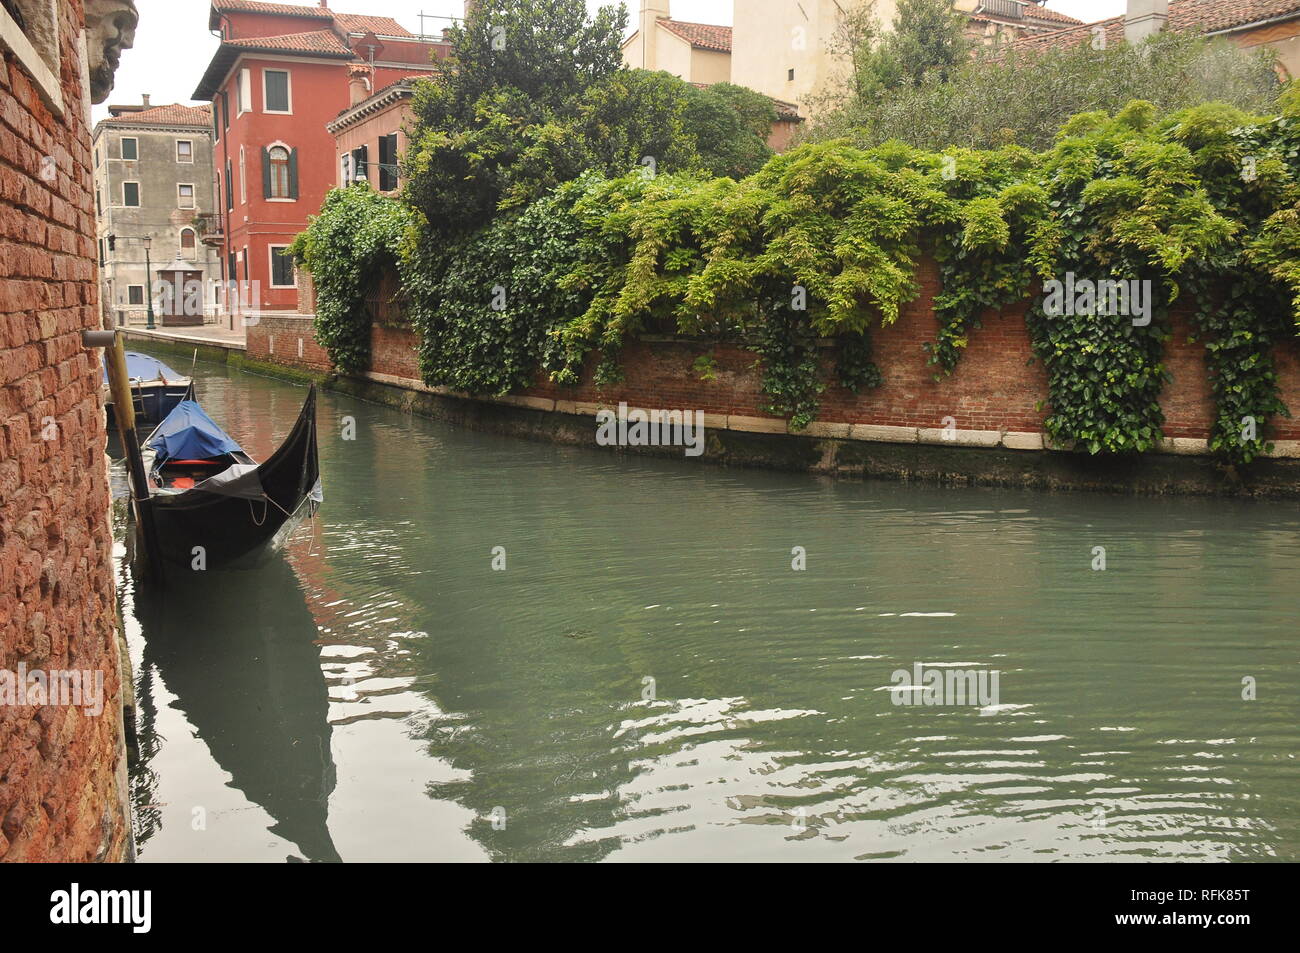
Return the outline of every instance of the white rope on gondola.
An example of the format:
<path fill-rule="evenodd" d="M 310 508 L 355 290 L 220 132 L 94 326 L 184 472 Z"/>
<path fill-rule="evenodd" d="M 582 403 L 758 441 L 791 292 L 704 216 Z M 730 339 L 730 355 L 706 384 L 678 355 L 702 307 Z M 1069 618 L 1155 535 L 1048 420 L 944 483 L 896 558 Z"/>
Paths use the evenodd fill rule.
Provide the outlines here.
<path fill-rule="evenodd" d="M 265 522 L 268 511 L 267 503 L 274 505 L 288 518 L 292 518 L 293 514 L 283 508 L 278 502 L 271 498 L 263 492 L 262 497 L 264 504 L 263 514 L 260 520 L 255 516 L 255 510 L 253 509 L 254 501 L 249 499 L 250 512 L 250 516 L 256 526 L 261 527 Z"/>

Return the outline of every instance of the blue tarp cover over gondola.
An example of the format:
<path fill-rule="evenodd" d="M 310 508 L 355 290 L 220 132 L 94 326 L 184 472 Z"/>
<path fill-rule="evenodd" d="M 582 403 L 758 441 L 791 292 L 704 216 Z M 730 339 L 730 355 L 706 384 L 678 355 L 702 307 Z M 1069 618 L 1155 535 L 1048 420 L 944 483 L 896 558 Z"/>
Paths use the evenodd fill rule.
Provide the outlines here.
<path fill-rule="evenodd" d="M 199 404 L 193 401 L 181 401 L 162 422 L 146 442 L 146 449 L 154 449 L 159 461 L 180 459 L 184 460 L 203 459 L 220 456 L 227 453 L 241 451 L 241 447 L 220 428 L 204 411 Z"/>
<path fill-rule="evenodd" d="M 141 353 L 127 351 L 126 356 L 128 375 L 130 379 L 148 382 L 161 379 L 171 382 L 183 380 L 183 376 L 158 359 Z M 107 366 L 104 370 L 104 377 L 107 381 Z"/>

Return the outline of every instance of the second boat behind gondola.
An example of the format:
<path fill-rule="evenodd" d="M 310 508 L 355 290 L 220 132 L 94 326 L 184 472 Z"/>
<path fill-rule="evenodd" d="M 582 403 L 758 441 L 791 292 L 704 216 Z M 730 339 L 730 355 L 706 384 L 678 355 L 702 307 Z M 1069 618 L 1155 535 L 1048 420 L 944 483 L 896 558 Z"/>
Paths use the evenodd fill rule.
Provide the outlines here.
<path fill-rule="evenodd" d="M 321 499 L 315 413 L 316 389 L 313 384 L 291 433 L 268 460 L 259 465 L 192 400 L 181 401 L 143 444 L 158 549 L 164 563 L 193 571 L 208 570 L 246 561 L 280 542 L 305 509 L 312 512 Z"/>
<path fill-rule="evenodd" d="M 192 381 L 174 370 L 160 360 L 149 355 L 128 351 L 126 355 L 127 370 L 137 424 L 144 426 L 158 425 L 182 400 L 193 399 L 191 393 Z M 105 366 L 103 385 L 109 430 L 116 430 L 117 421 L 108 384 L 108 370 Z"/>

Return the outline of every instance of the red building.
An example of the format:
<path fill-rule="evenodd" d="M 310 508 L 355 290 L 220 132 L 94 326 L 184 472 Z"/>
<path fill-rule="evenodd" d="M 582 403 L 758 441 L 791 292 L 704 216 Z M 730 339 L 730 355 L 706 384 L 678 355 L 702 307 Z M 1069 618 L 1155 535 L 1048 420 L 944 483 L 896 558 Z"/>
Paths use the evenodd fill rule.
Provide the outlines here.
<path fill-rule="evenodd" d="M 226 311 L 293 311 L 297 305 L 296 275 L 285 250 L 339 180 L 334 138 L 325 126 L 351 105 L 350 66 L 371 66 L 373 89 L 381 89 L 408 77 L 431 74 L 433 59 L 447 56 L 446 44 L 422 40 L 389 17 L 335 13 L 323 0 L 315 7 L 253 0 L 213 0 L 209 26 L 223 38 L 193 97 L 212 102 L 217 213 L 206 222 L 203 242 L 221 248 L 223 279 L 251 290 L 241 309 L 231 299 Z"/>

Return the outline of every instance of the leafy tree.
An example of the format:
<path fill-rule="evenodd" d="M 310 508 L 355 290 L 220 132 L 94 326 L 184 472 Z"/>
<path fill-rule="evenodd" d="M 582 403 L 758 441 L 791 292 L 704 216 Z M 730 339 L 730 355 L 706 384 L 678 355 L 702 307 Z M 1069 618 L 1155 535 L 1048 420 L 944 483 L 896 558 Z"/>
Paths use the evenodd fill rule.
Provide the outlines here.
<path fill-rule="evenodd" d="M 969 55 L 971 41 L 965 34 L 966 16 L 952 8 L 951 0 L 899 0 L 893 31 L 883 41 L 889 68 L 901 82 L 916 86 L 927 76 L 935 73 L 946 82 Z"/>
<path fill-rule="evenodd" d="M 542 108 L 560 109 L 594 84 L 622 69 L 621 44 L 628 17 L 623 5 L 603 7 L 590 17 L 584 0 L 484 0 L 474 6 L 468 20 L 449 29 L 446 38 L 452 49 L 451 57 L 437 63 L 436 85 L 446 91 L 450 117 L 468 121 L 484 95 L 501 88 L 516 89 Z"/>
<path fill-rule="evenodd" d="M 1050 149 L 1060 128 L 1072 115 L 1095 108 L 1115 112 L 1136 97 L 1152 102 L 1164 113 L 1215 100 L 1252 112 L 1270 111 L 1278 91 L 1275 58 L 1270 52 L 1241 50 L 1228 42 L 1165 32 L 1140 46 L 1121 44 L 1095 51 L 1088 43 L 1030 53 L 989 51 L 957 68 L 945 83 L 941 70 L 933 70 L 917 85 L 901 84 L 885 91 L 873 86 L 865 93 L 859 79 L 845 82 L 838 101 L 828 100 L 808 136 L 817 142 L 846 137 L 865 149 L 894 138 L 920 148 L 941 149 L 951 146 L 994 148 L 1013 143 L 1037 150 Z"/>
<path fill-rule="evenodd" d="M 832 56 L 847 63 L 849 68 L 848 81 L 841 87 L 825 91 L 814 99 L 823 107 L 849 99 L 872 101 L 886 91 L 909 85 L 918 85 L 933 73 L 945 82 L 968 57 L 972 43 L 965 33 L 965 16 L 954 11 L 949 0 L 900 0 L 890 32 L 882 30 L 872 4 L 862 4 L 845 10 L 830 41 L 829 50 Z"/>
<path fill-rule="evenodd" d="M 644 166 L 643 160 L 652 159 L 654 172 L 696 171 L 739 178 L 758 170 L 772 154 L 765 141 L 775 117 L 775 109 L 768 97 L 734 86 L 700 88 L 666 72 L 624 70 L 588 90 L 580 103 L 570 142 L 585 159 L 585 168 L 614 178 Z"/>
<path fill-rule="evenodd" d="M 520 206 L 575 176 L 580 169 L 580 158 L 573 155 L 567 127 L 584 92 L 622 70 L 621 43 L 627 15 L 624 8 L 606 7 L 589 17 L 584 0 L 484 0 L 464 24 L 448 31 L 452 52 L 433 78 L 418 84 L 414 99 L 415 129 L 404 163 L 407 200 L 424 214 L 431 228 L 444 235 L 461 234 L 484 223 L 499 209 Z"/>

